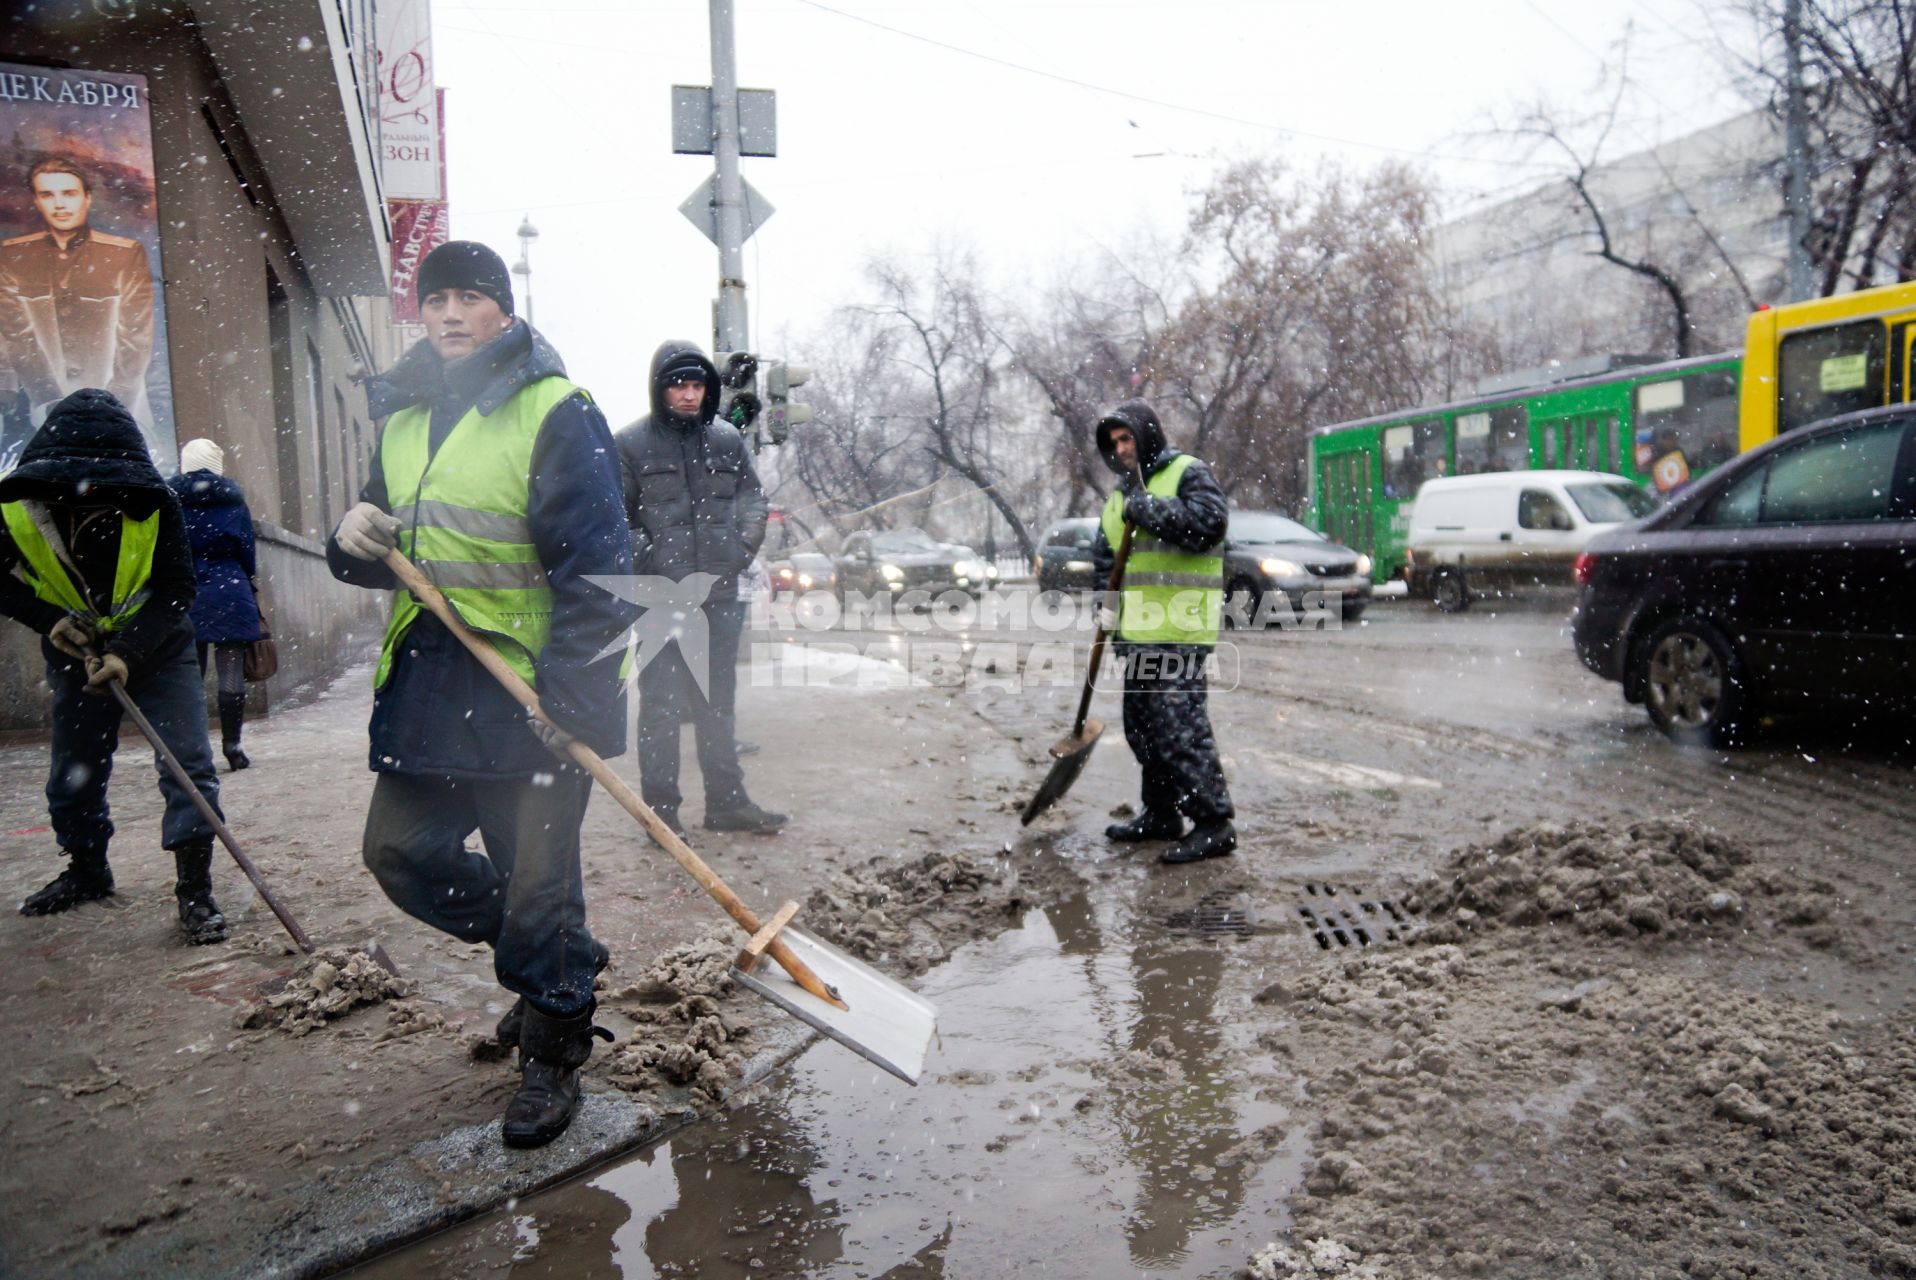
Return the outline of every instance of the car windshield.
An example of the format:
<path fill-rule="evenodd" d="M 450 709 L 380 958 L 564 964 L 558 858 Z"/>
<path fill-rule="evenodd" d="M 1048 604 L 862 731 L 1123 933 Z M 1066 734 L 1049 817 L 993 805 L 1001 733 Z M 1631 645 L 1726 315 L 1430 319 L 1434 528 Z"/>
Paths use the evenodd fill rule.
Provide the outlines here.
<path fill-rule="evenodd" d="M 1322 540 L 1321 536 L 1300 523 L 1284 517 L 1267 513 L 1233 512 L 1229 518 L 1228 535 L 1235 540 L 1252 543 L 1264 543 L 1310 541 Z"/>
<path fill-rule="evenodd" d="M 1569 484 L 1564 488 L 1580 510 L 1585 520 L 1591 523 L 1617 523 L 1646 516 L 1658 508 L 1657 498 L 1633 484 L 1618 482 Z"/>
<path fill-rule="evenodd" d="M 904 554 L 940 551 L 941 545 L 920 530 L 902 530 L 877 534 L 872 540 L 872 548 L 876 553 Z"/>

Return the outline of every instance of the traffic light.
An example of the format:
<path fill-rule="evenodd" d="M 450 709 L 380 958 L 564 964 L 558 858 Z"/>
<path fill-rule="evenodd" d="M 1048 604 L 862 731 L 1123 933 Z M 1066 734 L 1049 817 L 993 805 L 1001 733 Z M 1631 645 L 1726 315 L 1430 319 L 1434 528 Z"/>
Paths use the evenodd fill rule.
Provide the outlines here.
<path fill-rule="evenodd" d="M 790 389 L 806 382 L 810 376 L 810 370 L 806 367 L 778 361 L 770 365 L 767 377 L 766 398 L 766 420 L 770 437 L 774 444 L 781 444 L 788 439 L 791 426 L 811 420 L 814 415 L 810 406 L 789 401 Z"/>
<path fill-rule="evenodd" d="M 756 388 L 758 364 L 757 356 L 747 352 L 736 352 L 723 356 L 721 368 L 721 398 L 717 416 L 744 434 L 751 433 L 762 405 Z"/>

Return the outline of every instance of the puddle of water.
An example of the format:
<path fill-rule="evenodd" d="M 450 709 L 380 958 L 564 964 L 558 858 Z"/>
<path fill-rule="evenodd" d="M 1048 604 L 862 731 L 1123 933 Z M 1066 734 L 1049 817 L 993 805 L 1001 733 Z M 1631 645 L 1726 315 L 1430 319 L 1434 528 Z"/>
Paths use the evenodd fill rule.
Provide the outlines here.
<path fill-rule="evenodd" d="M 1154 934 L 1126 948 L 1107 945 L 1112 927 L 1086 895 L 1028 914 L 1020 928 L 963 949 L 920 987 L 941 1009 L 941 1036 L 920 1087 L 910 1090 L 831 1044 L 810 1049 L 758 1098 L 586 1179 L 519 1203 L 351 1273 L 363 1279 L 470 1275 L 602 1277 L 1000 1277 L 1012 1274 L 1229 1277 L 1286 1224 L 1279 1206 L 1303 1159 L 1289 1144 L 1244 1156 L 1245 1139 L 1287 1117 L 1283 1106 L 1238 1095 L 1232 1065 L 1242 1063 L 1217 999 L 1231 944 Z"/>

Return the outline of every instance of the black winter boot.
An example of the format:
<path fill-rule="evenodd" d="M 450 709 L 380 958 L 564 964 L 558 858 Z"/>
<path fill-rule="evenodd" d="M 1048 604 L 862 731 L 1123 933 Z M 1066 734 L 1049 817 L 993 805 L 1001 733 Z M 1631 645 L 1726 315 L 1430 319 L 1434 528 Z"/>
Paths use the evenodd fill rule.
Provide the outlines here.
<path fill-rule="evenodd" d="M 1139 842 L 1151 840 L 1176 839 L 1183 833 L 1183 820 L 1176 812 L 1167 813 L 1145 810 L 1129 821 L 1108 826 L 1105 832 L 1107 839 L 1116 842 Z"/>
<path fill-rule="evenodd" d="M 1236 838 L 1233 825 L 1226 819 L 1214 819 L 1195 825 L 1191 833 L 1160 855 L 1159 861 L 1168 864 L 1181 864 L 1230 855 L 1236 847 Z"/>
<path fill-rule="evenodd" d="M 682 841 L 688 837 L 676 807 L 656 806 L 654 812 Z M 663 843 L 652 837 L 648 830 L 647 835 L 655 845 L 664 848 Z"/>
<path fill-rule="evenodd" d="M 210 842 L 174 850 L 177 878 L 175 890 L 181 926 L 187 941 L 194 946 L 226 941 L 228 925 L 213 900 L 210 874 L 213 851 Z"/>
<path fill-rule="evenodd" d="M 789 820 L 786 814 L 765 810 L 746 799 L 733 807 L 705 813 L 703 825 L 707 830 L 768 834 L 776 832 Z"/>
<path fill-rule="evenodd" d="M 589 1059 L 595 1035 L 611 1042 L 612 1032 L 591 1025 L 597 1002 L 590 1003 L 581 1013 L 569 1018 L 554 1018 L 528 1005 L 520 1033 L 521 1083 L 505 1112 L 502 1128 L 505 1145 L 517 1148 L 539 1147 L 553 1140 L 568 1127 L 581 1092 L 576 1072 Z"/>
<path fill-rule="evenodd" d="M 218 710 L 221 727 L 222 750 L 232 772 L 250 767 L 250 760 L 241 747 L 244 713 L 245 693 L 221 693 L 217 695 Z"/>
<path fill-rule="evenodd" d="M 524 997 L 519 997 L 498 1023 L 495 1029 L 495 1040 L 497 1044 L 510 1048 L 519 1044 L 528 1005 Z"/>
<path fill-rule="evenodd" d="M 103 898 L 113 893 L 113 880 L 104 850 L 65 850 L 70 864 L 55 879 L 23 901 L 19 912 L 26 916 L 39 916 L 63 912 L 81 903 Z"/>

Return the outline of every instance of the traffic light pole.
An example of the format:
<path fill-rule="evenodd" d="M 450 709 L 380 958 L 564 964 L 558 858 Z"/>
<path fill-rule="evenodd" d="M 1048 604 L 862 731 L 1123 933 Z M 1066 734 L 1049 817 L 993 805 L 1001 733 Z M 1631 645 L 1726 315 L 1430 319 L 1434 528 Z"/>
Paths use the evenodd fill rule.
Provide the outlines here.
<path fill-rule="evenodd" d="M 711 90 L 714 129 L 713 148 L 716 165 L 715 217 L 720 264 L 720 282 L 714 317 L 714 352 L 739 352 L 750 350 L 743 264 L 743 245 L 746 222 L 743 205 L 743 187 L 739 169 L 740 149 L 735 30 L 735 0 L 710 0 Z"/>

